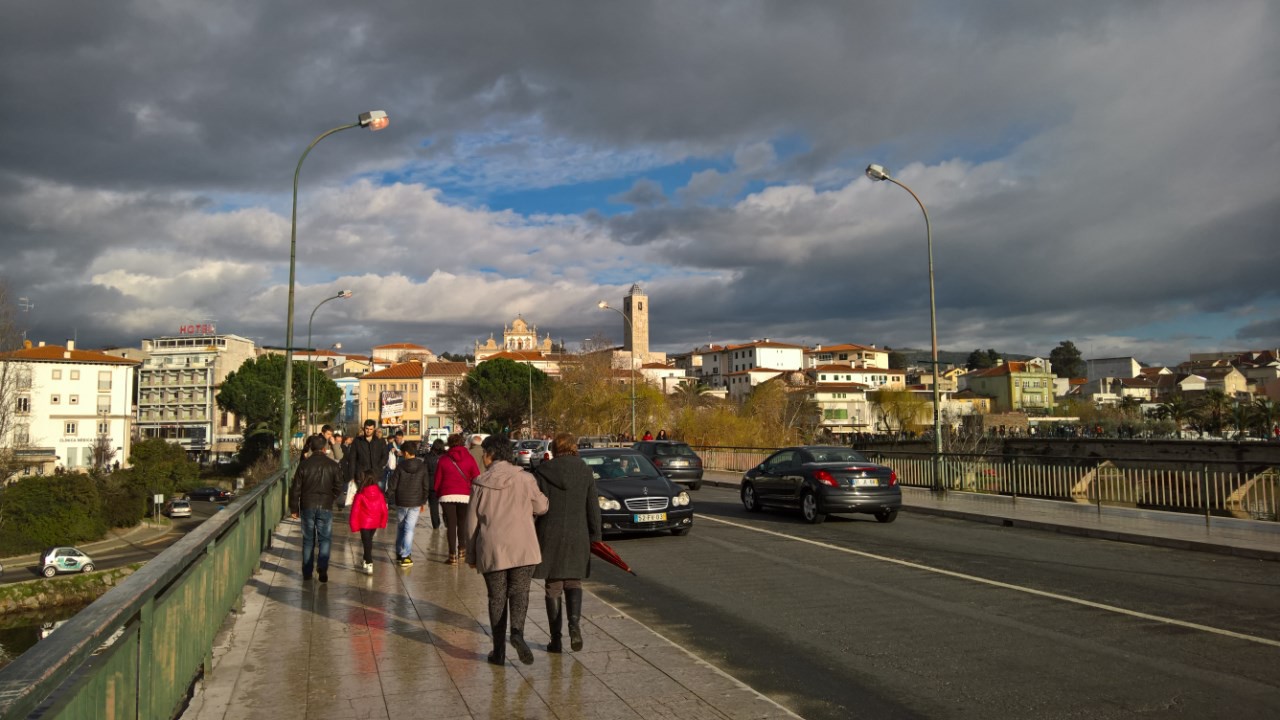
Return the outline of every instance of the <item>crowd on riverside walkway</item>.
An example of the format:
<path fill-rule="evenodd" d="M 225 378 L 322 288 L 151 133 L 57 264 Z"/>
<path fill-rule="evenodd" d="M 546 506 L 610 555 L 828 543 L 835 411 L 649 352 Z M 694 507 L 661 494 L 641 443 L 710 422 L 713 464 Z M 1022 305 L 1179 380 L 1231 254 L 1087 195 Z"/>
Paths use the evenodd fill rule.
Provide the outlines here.
<path fill-rule="evenodd" d="M 413 534 L 420 516 L 429 509 L 432 530 L 445 526 L 449 565 L 465 563 L 484 576 L 493 646 L 488 662 L 504 665 L 508 640 L 522 663 L 532 664 L 534 657 L 523 637 L 532 578 L 543 580 L 550 639 L 547 652 L 562 653 L 562 632 L 567 619 L 570 648 L 576 652 L 584 648 L 580 624 L 583 592 L 581 580 L 588 576 L 591 542 L 601 540 L 600 514 L 593 473 L 578 456 L 576 436 L 563 432 L 552 440 L 553 459 L 543 461 L 531 474 L 514 464 L 513 443 L 499 434 L 474 439 L 470 449 L 459 432 L 425 447 L 398 432 L 388 441 L 379 436 L 375 422 L 366 420 L 359 437 L 344 438 L 327 426 L 307 440 L 292 481 L 289 502 L 291 516 L 302 523 L 302 580 L 328 582 L 334 513 L 350 506 L 348 525 L 361 539 L 363 554 L 360 572 L 374 573 L 373 540 L 375 532 L 389 528 L 394 517 L 396 564 L 413 565 Z"/>

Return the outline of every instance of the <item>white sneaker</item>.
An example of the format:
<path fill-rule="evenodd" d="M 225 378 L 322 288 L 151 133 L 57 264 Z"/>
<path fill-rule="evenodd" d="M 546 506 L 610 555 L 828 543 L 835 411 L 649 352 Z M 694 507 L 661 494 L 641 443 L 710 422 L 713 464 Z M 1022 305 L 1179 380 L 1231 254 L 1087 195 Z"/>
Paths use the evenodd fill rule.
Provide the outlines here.
<path fill-rule="evenodd" d="M 365 562 L 363 565 L 363 571 L 367 574 L 372 575 L 373 571 L 373 563 L 369 562 Z"/>

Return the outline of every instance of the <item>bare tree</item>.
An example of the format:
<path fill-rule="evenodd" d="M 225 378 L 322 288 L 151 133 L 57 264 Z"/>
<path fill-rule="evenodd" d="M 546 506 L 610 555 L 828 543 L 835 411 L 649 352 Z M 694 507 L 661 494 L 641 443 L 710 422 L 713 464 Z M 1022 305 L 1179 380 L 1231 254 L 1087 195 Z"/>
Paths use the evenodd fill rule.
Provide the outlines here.
<path fill-rule="evenodd" d="M 4 284 L 0 282 L 0 486 L 17 473 L 24 464 L 20 457 L 19 450 L 28 445 L 27 426 L 24 422 L 31 382 L 31 369 L 29 364 L 15 359 L 11 354 L 22 347 L 20 333 L 15 322 L 14 309 Z"/>

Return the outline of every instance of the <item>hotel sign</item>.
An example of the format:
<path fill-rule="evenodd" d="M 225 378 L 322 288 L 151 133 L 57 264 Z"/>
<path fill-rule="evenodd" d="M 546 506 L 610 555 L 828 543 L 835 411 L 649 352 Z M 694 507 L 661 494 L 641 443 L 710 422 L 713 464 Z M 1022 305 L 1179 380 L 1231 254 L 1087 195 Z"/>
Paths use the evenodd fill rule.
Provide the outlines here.
<path fill-rule="evenodd" d="M 216 334 L 215 324 L 206 323 L 204 324 L 192 324 L 179 326 L 178 335 L 209 335 Z"/>

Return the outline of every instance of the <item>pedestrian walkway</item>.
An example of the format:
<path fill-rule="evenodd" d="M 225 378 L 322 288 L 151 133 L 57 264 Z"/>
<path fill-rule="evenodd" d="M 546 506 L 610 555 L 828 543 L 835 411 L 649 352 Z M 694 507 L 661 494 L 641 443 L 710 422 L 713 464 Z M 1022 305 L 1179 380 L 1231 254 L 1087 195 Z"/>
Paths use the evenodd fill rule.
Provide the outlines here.
<path fill-rule="evenodd" d="M 547 637 L 541 583 L 534 583 L 525 635 L 534 652 L 534 665 L 521 665 L 510 648 L 506 665 L 496 668 L 485 661 L 491 646 L 484 579 L 471 568 L 445 565 L 444 533 L 419 526 L 415 539 L 415 566 L 402 569 L 391 564 L 394 529 L 378 533 L 374 574 L 358 573 L 360 538 L 335 522 L 334 562 L 327 583 L 300 579 L 300 528 L 294 520 L 277 526 L 272 547 L 263 555 L 261 568 L 246 587 L 244 609 L 231 617 L 216 643 L 212 672 L 202 682 L 181 720 L 307 720 L 427 717 L 437 720 L 469 718 L 542 718 L 608 720 L 666 718 L 722 720 L 793 718 L 798 716 L 684 650 L 588 592 L 583 607 L 584 651 L 557 655 L 544 652 Z"/>
<path fill-rule="evenodd" d="M 903 487 L 903 509 L 907 511 L 1127 542 L 1280 561 L 1280 523 L 1198 515 L 1123 507 L 956 491 L 936 493 L 927 488 Z M 722 471 L 708 471 L 704 479 L 707 484 L 737 490 L 740 486 L 741 474 Z"/>

